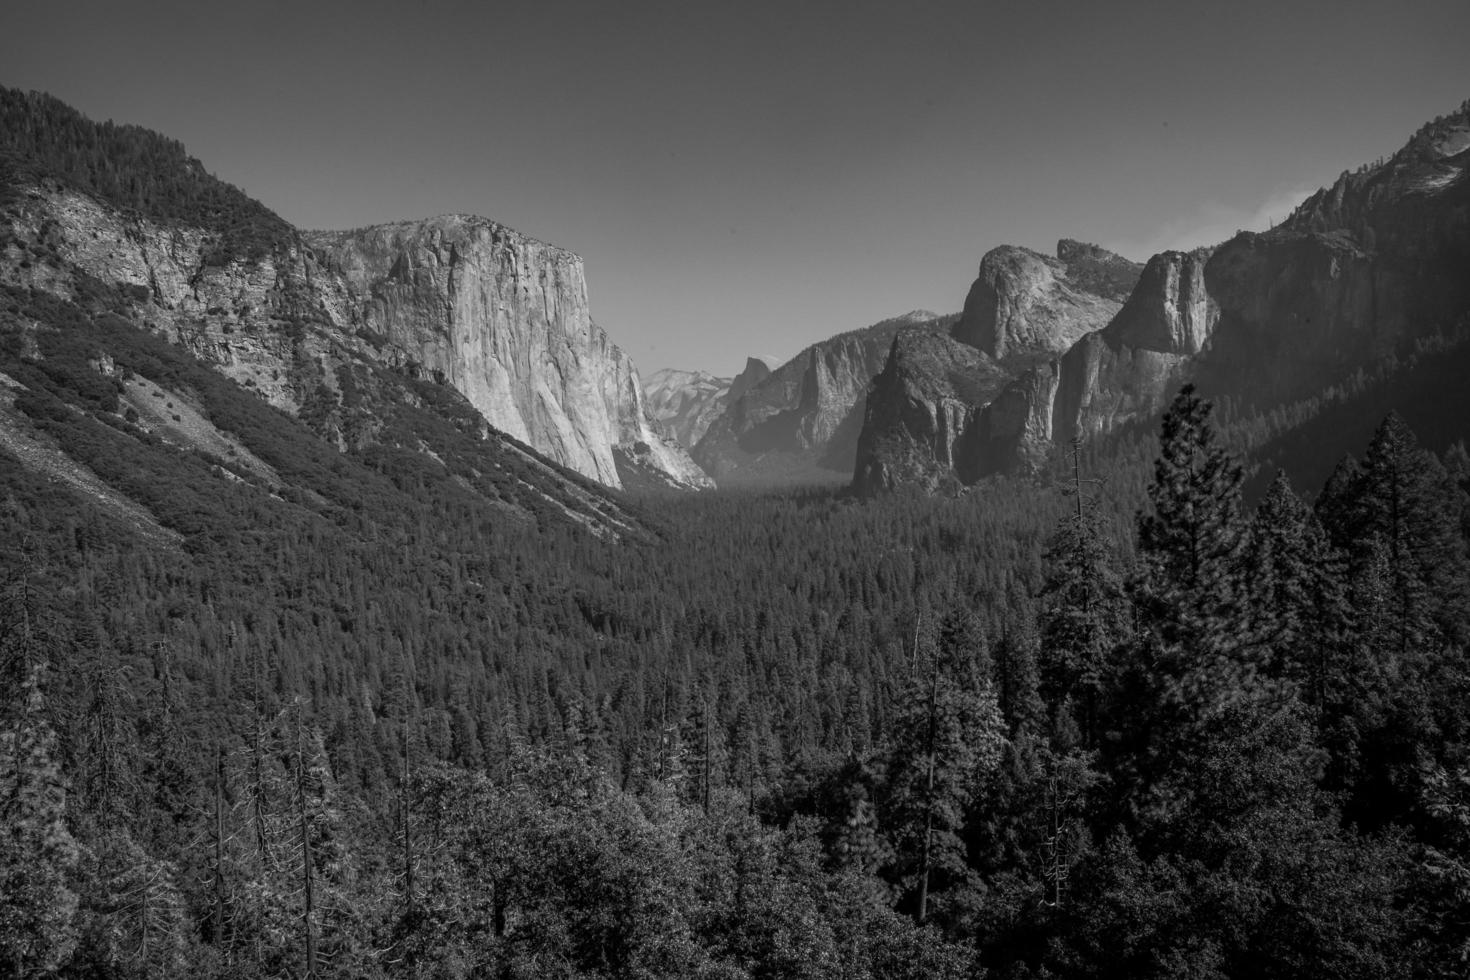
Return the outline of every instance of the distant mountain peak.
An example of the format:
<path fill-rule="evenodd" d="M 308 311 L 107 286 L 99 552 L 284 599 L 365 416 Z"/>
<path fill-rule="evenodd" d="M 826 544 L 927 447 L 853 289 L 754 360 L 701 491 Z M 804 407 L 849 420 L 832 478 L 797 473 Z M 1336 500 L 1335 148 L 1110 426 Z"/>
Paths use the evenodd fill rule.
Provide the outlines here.
<path fill-rule="evenodd" d="M 892 318 L 892 321 L 904 321 L 912 323 L 928 322 L 938 318 L 939 315 L 927 309 L 915 309 L 896 317 Z"/>

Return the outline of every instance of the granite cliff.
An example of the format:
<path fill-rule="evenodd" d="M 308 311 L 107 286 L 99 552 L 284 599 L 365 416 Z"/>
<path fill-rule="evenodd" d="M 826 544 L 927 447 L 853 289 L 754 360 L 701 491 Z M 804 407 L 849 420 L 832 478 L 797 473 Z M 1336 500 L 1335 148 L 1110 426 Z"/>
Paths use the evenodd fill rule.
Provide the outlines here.
<path fill-rule="evenodd" d="M 340 233 L 285 234 L 256 254 L 222 251 L 219 232 L 121 210 L 60 180 L 23 172 L 7 178 L 7 201 L 0 211 L 0 282 L 71 297 L 86 279 L 124 286 L 147 298 L 147 325 L 292 415 L 325 401 L 341 405 L 341 369 L 365 360 L 434 379 L 461 391 L 490 424 L 561 464 L 610 486 L 620 486 L 627 474 L 685 488 L 710 484 L 681 448 L 656 432 L 646 414 L 638 373 L 629 359 L 590 318 L 581 259 L 487 220 L 456 215 Z M 372 436 L 371 418 L 344 427 L 339 410 L 329 409 L 321 421 L 322 432 L 342 445 Z"/>
<path fill-rule="evenodd" d="M 1313 393 L 1424 335 L 1465 327 L 1470 291 L 1470 107 L 1470 103 L 1426 125 L 1391 159 L 1347 173 L 1303 203 L 1288 220 L 1266 233 L 1243 233 L 1214 248 L 1154 255 L 1112 317 L 1048 354 L 1047 345 L 1077 329 L 1071 298 L 1055 286 L 1055 264 L 1024 250 L 1004 249 L 987 256 L 955 336 L 995 362 L 1023 368 L 998 389 L 981 385 L 963 406 L 918 382 L 901 346 L 869 395 L 869 414 L 853 485 L 867 491 L 907 486 L 929 489 L 1039 465 L 1054 445 L 1155 415 L 1183 380 L 1195 380 L 1206 395 L 1230 394 L 1244 407 L 1262 409 Z M 942 411 L 965 428 L 940 447 L 920 419 Z M 974 371 L 973 355 L 953 349 L 947 370 Z"/>
<path fill-rule="evenodd" d="M 1048 387 L 1047 364 L 1117 314 L 1140 275 L 1139 265 L 1098 247 L 1063 239 L 1053 257 L 1015 246 L 1001 246 L 984 255 L 961 317 L 947 336 L 930 337 L 902 334 L 895 339 L 887 362 L 869 394 L 855 461 L 854 487 L 867 492 L 912 487 L 930 491 L 967 484 L 993 470 L 997 446 L 1008 442 L 1032 444 L 1051 435 L 1038 431 L 1038 420 L 1030 417 L 1024 392 Z M 1011 393 L 1006 385 L 1019 381 L 1023 384 Z"/>
<path fill-rule="evenodd" d="M 964 313 L 952 332 L 955 339 L 1007 364 L 1023 364 L 1038 357 L 1064 352 L 1082 336 L 1109 320 L 1118 310 L 1139 277 L 1139 265 L 1103 249 L 1070 240 L 1062 240 L 1054 257 L 1016 246 L 1000 246 L 985 254 L 965 302 Z"/>
<path fill-rule="evenodd" d="M 706 372 L 663 369 L 652 374 L 644 383 L 644 395 L 649 415 L 661 432 L 687 449 L 692 449 L 731 401 L 738 399 L 751 387 L 768 377 L 779 363 L 774 357 L 748 357 L 745 368 L 735 378 L 719 378 Z"/>
<path fill-rule="evenodd" d="M 865 490 L 915 488 L 930 492 L 955 488 L 978 477 L 970 471 L 976 407 L 992 399 L 1011 376 L 991 356 L 940 331 L 907 330 L 894 337 L 884 367 L 873 382 L 865 403 L 864 422 L 856 449 L 854 483 Z"/>
<path fill-rule="evenodd" d="M 711 425 L 693 452 L 694 459 L 721 485 L 772 485 L 807 482 L 837 482 L 851 478 L 869 385 L 884 366 L 894 337 L 904 329 L 943 333 L 954 320 L 923 311 L 916 311 L 812 345 L 738 396 L 730 398 L 724 411 Z"/>
<path fill-rule="evenodd" d="M 590 317 L 581 258 L 574 254 L 527 237 L 483 217 L 449 215 L 427 220 L 392 224 L 348 232 L 317 232 L 306 239 L 346 294 L 347 308 L 335 311 L 339 320 L 379 338 L 423 371 L 458 388 L 491 424 L 573 469 L 614 487 L 623 483 L 622 470 L 650 466 L 673 484 L 704 486 L 708 480 L 677 446 L 655 431 L 644 407 L 642 386 L 632 362 Z"/>

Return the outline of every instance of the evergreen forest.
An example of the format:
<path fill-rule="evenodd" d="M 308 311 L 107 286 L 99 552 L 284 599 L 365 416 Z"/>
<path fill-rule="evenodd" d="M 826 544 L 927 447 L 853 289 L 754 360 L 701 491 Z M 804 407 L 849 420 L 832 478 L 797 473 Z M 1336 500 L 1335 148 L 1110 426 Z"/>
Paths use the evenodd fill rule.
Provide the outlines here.
<path fill-rule="evenodd" d="M 1061 450 L 1035 475 L 986 478 L 956 497 L 858 496 L 839 490 L 620 494 L 559 467 L 490 427 L 449 385 L 356 361 L 289 417 L 148 328 L 149 288 L 107 285 L 73 269 L 63 291 L 0 282 L 0 977 L 70 980 L 169 978 L 705 978 L 711 980 L 966 978 L 1464 978 L 1470 968 L 1470 432 L 1470 346 L 1463 320 L 1304 400 L 1262 409 L 1181 389 L 1164 415 Z M 288 246 L 295 231 L 155 133 L 87 122 L 55 100 L 0 89 L 0 206 L 27 181 L 54 180 L 128 213 L 211 232 L 210 262 L 246 261 Z M 138 415 L 139 397 L 230 437 L 218 453 L 162 436 Z M 39 245 L 19 263 L 59 263 Z"/>
<path fill-rule="evenodd" d="M 1431 423 L 1432 449 L 1397 412 L 1340 460 L 1325 433 L 1393 398 L 1411 407 L 1427 372 L 1453 371 L 1464 353 L 1454 343 L 1267 418 L 1181 392 L 1159 427 L 1075 447 L 1034 479 L 996 478 L 957 498 L 856 498 L 826 490 L 605 499 L 620 522 L 597 531 L 476 474 L 449 452 L 489 452 L 437 416 L 396 420 L 404 439 L 440 439 L 439 459 L 391 445 L 323 455 L 320 437 L 131 323 L 126 295 L 98 288 L 83 306 L 12 290 L 10 319 L 59 323 L 38 360 L 7 332 L 0 369 L 27 385 L 14 410 L 158 517 L 152 525 L 0 456 L 0 658 L 5 696 L 0 744 L 0 953 L 14 977 L 1031 977 L 1461 977 L 1470 954 L 1470 763 L 1466 757 L 1470 454 Z M 131 374 L 186 390 L 291 484 L 269 488 L 253 470 L 142 434 L 117 412 L 117 378 Z M 85 360 L 103 342 L 117 364 L 111 380 Z M 1304 485 L 1272 465 L 1282 457 L 1303 465 Z"/>

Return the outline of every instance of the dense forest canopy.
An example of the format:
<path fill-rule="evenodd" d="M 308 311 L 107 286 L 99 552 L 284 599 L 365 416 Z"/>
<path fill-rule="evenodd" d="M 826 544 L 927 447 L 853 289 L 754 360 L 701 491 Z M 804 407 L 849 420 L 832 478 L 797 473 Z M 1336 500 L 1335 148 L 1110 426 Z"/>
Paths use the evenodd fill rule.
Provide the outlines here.
<path fill-rule="evenodd" d="M 1299 434 L 1389 397 L 1462 355 L 1454 344 L 1277 415 L 1220 419 L 1186 391 L 1156 434 L 1141 429 L 1084 447 L 1033 481 L 990 480 L 959 499 L 851 499 L 828 492 L 675 496 L 625 503 L 629 533 L 600 536 L 548 509 L 512 517 L 493 487 L 455 478 L 455 464 L 380 445 L 324 458 L 308 425 L 270 410 L 129 323 L 126 296 L 101 289 L 30 356 L 13 329 L 0 369 L 28 385 L 14 405 L 45 435 L 143 504 L 158 526 L 135 523 L 8 458 L 1 470 L 5 735 L 0 793 L 7 811 L 5 953 L 18 976 L 302 975 L 309 958 L 320 975 L 815 976 L 1453 976 L 1470 940 L 1465 703 L 1467 455 L 1429 453 L 1397 414 L 1333 471 L 1311 505 L 1265 465 Z M 292 485 L 269 487 L 255 471 L 133 431 L 118 411 L 116 380 L 130 371 L 185 391 Z M 40 296 L 12 294 L 10 322 L 29 321 Z M 104 335 L 115 366 L 110 378 L 88 363 Z"/>
<path fill-rule="evenodd" d="M 0 974 L 24 978 L 235 977 L 1461 977 L 1470 963 L 1469 470 L 1465 330 L 1430 335 L 1308 399 L 1259 411 L 1181 391 L 1166 414 L 1057 453 L 1037 475 L 984 480 L 957 497 L 857 497 L 824 490 L 636 497 L 588 483 L 491 429 L 453 389 L 375 364 L 351 363 L 293 419 L 146 329 L 146 293 L 74 275 L 71 296 L 0 286 Z M 134 127 L 90 124 L 53 99 L 0 90 L 0 200 L 22 180 L 48 179 L 154 221 L 210 229 L 219 261 L 268 254 L 295 234 L 269 211 L 205 174 L 178 144 Z M 223 435 L 215 453 L 143 424 L 138 393 Z"/>

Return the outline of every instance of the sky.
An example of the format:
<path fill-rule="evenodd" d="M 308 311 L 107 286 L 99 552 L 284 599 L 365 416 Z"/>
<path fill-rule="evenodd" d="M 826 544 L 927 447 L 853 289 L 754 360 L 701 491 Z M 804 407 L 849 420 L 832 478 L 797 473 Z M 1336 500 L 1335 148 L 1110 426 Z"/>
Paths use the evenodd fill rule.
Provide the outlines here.
<path fill-rule="evenodd" d="M 646 374 L 664 366 L 736 374 L 749 354 L 792 356 L 809 343 L 911 310 L 958 311 L 985 251 L 1005 243 L 1050 251 L 1063 236 L 1099 243 L 1141 261 L 1158 250 L 1216 243 L 1240 229 L 1262 229 L 1339 172 L 1394 152 L 1420 124 L 1470 98 L 1470 4 L 1463 0 L 1215 2 L 833 2 L 576 0 L 151 2 L 48 0 L 0 9 L 0 85 L 51 92 L 93 118 L 141 124 L 180 140 L 209 169 L 303 228 L 347 228 L 451 212 L 479 213 L 584 257 L 592 315 Z"/>

